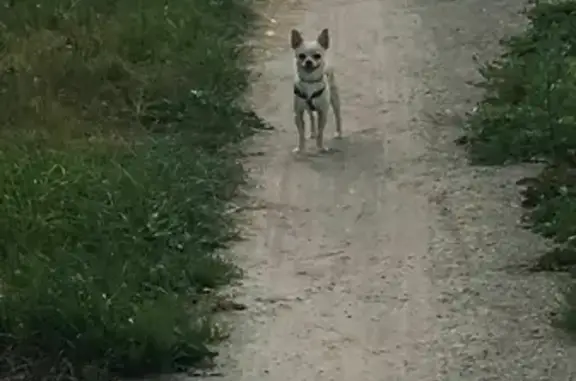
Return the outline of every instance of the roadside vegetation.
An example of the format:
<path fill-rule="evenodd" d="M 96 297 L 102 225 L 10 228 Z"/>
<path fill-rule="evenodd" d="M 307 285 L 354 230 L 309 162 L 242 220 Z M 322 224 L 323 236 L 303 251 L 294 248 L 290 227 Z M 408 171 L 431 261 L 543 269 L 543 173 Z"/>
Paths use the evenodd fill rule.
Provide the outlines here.
<path fill-rule="evenodd" d="M 241 98 L 248 84 L 248 53 L 242 44 L 256 21 L 248 0 L 161 1 L 107 0 L 10 0 L 0 3 L 0 27 L 0 379 L 47 380 L 109 380 L 115 377 L 182 370 L 215 356 L 210 346 L 225 334 L 212 317 L 217 298 L 214 290 L 242 275 L 223 249 L 239 235 L 228 203 L 244 177 L 237 143 L 265 125 L 252 113 L 241 107 Z"/>
<path fill-rule="evenodd" d="M 504 42 L 505 52 L 500 58 L 480 69 L 485 81 L 479 85 L 486 90 L 485 96 L 468 120 L 465 140 L 473 162 L 477 164 L 490 165 L 524 162 L 539 162 L 544 164 L 544 168 L 538 177 L 522 179 L 526 222 L 533 230 L 551 239 L 556 243 L 555 247 L 539 259 L 532 267 L 532 271 L 565 271 L 574 274 L 576 270 L 576 0 L 557 2 L 536 2 L 527 13 L 530 23 L 525 32 Z M 575 287 L 567 298 L 567 311 L 562 317 L 561 325 L 576 332 L 576 280 Z"/>

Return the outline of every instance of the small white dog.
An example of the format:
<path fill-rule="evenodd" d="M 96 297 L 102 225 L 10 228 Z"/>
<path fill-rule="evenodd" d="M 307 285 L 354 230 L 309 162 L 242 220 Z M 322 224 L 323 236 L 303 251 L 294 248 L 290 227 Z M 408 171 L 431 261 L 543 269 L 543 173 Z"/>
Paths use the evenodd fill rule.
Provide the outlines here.
<path fill-rule="evenodd" d="M 299 140 L 294 152 L 304 152 L 306 148 L 306 142 L 304 118 L 304 111 L 308 112 L 310 119 L 310 139 L 316 139 L 317 149 L 321 152 L 325 152 L 323 137 L 328 111 L 331 105 L 335 115 L 336 127 L 336 138 L 342 138 L 342 131 L 339 94 L 334 75 L 333 68 L 328 65 L 326 58 L 326 53 L 330 44 L 328 29 L 323 29 L 315 41 L 304 41 L 301 33 L 296 30 L 291 30 L 291 46 L 294 51 L 296 71 L 294 87 L 294 103 L 295 123 L 298 130 Z M 317 124 L 314 115 L 317 114 Z"/>

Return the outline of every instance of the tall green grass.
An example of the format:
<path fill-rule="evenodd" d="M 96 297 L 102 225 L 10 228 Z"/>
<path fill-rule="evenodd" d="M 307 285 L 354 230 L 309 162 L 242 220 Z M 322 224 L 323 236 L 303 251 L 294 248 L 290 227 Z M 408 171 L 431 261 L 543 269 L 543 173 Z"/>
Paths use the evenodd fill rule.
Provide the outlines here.
<path fill-rule="evenodd" d="M 0 16 L 0 372 L 5 375 L 21 374 L 26 379 L 86 379 L 87 368 L 94 370 L 105 380 L 112 374 L 130 376 L 153 372 L 172 372 L 216 355 L 209 346 L 223 334 L 213 320 L 210 291 L 241 275 L 223 249 L 237 236 L 234 219 L 227 210 L 227 203 L 244 177 L 237 143 L 264 124 L 238 102 L 248 85 L 248 53 L 242 44 L 256 21 L 248 0 L 189 0 L 169 1 L 117 0 L 8 1 Z"/>

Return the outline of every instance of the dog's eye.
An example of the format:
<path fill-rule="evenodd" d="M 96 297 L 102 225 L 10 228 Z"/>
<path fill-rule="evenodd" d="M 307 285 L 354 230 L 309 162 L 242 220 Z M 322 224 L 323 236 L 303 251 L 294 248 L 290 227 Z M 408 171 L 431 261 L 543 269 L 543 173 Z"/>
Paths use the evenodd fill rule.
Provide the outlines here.
<path fill-rule="evenodd" d="M 316 60 L 320 60 L 322 56 L 319 54 L 317 53 L 313 55 L 313 59 Z"/>
<path fill-rule="evenodd" d="M 304 60 L 306 57 L 306 55 L 302 53 L 298 55 L 298 57 L 300 60 Z"/>

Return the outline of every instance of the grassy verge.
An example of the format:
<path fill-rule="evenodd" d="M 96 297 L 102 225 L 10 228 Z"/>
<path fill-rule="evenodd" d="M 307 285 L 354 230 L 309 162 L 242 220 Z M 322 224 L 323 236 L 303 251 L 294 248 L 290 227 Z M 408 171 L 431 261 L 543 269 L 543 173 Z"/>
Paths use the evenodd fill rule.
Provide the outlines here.
<path fill-rule="evenodd" d="M 545 2 L 536 3 L 528 13 L 530 24 L 525 32 L 504 42 L 506 50 L 504 55 L 482 68 L 484 80 L 481 86 L 486 90 L 485 97 L 467 123 L 467 141 L 471 159 L 478 164 L 503 164 L 513 162 L 544 162 L 545 168 L 538 177 L 522 180 L 526 222 L 537 232 L 554 240 L 557 245 L 534 265 L 534 271 L 576 271 L 576 1 L 571 0 L 553 3 Z M 576 290 L 568 298 L 567 312 L 563 319 L 564 326 L 576 331 Z"/>
<path fill-rule="evenodd" d="M 0 17 L 0 220 L 0 376 L 19 375 L 29 380 L 110 379 L 111 375 L 127 376 L 179 370 L 214 356 L 208 346 L 223 335 L 212 317 L 213 290 L 239 276 L 240 272 L 222 251 L 237 235 L 233 217 L 227 212 L 227 202 L 245 176 L 238 162 L 241 153 L 236 144 L 264 124 L 238 104 L 248 82 L 247 54 L 241 46 L 255 19 L 248 0 L 173 1 L 99 0 L 6 1 Z"/>

